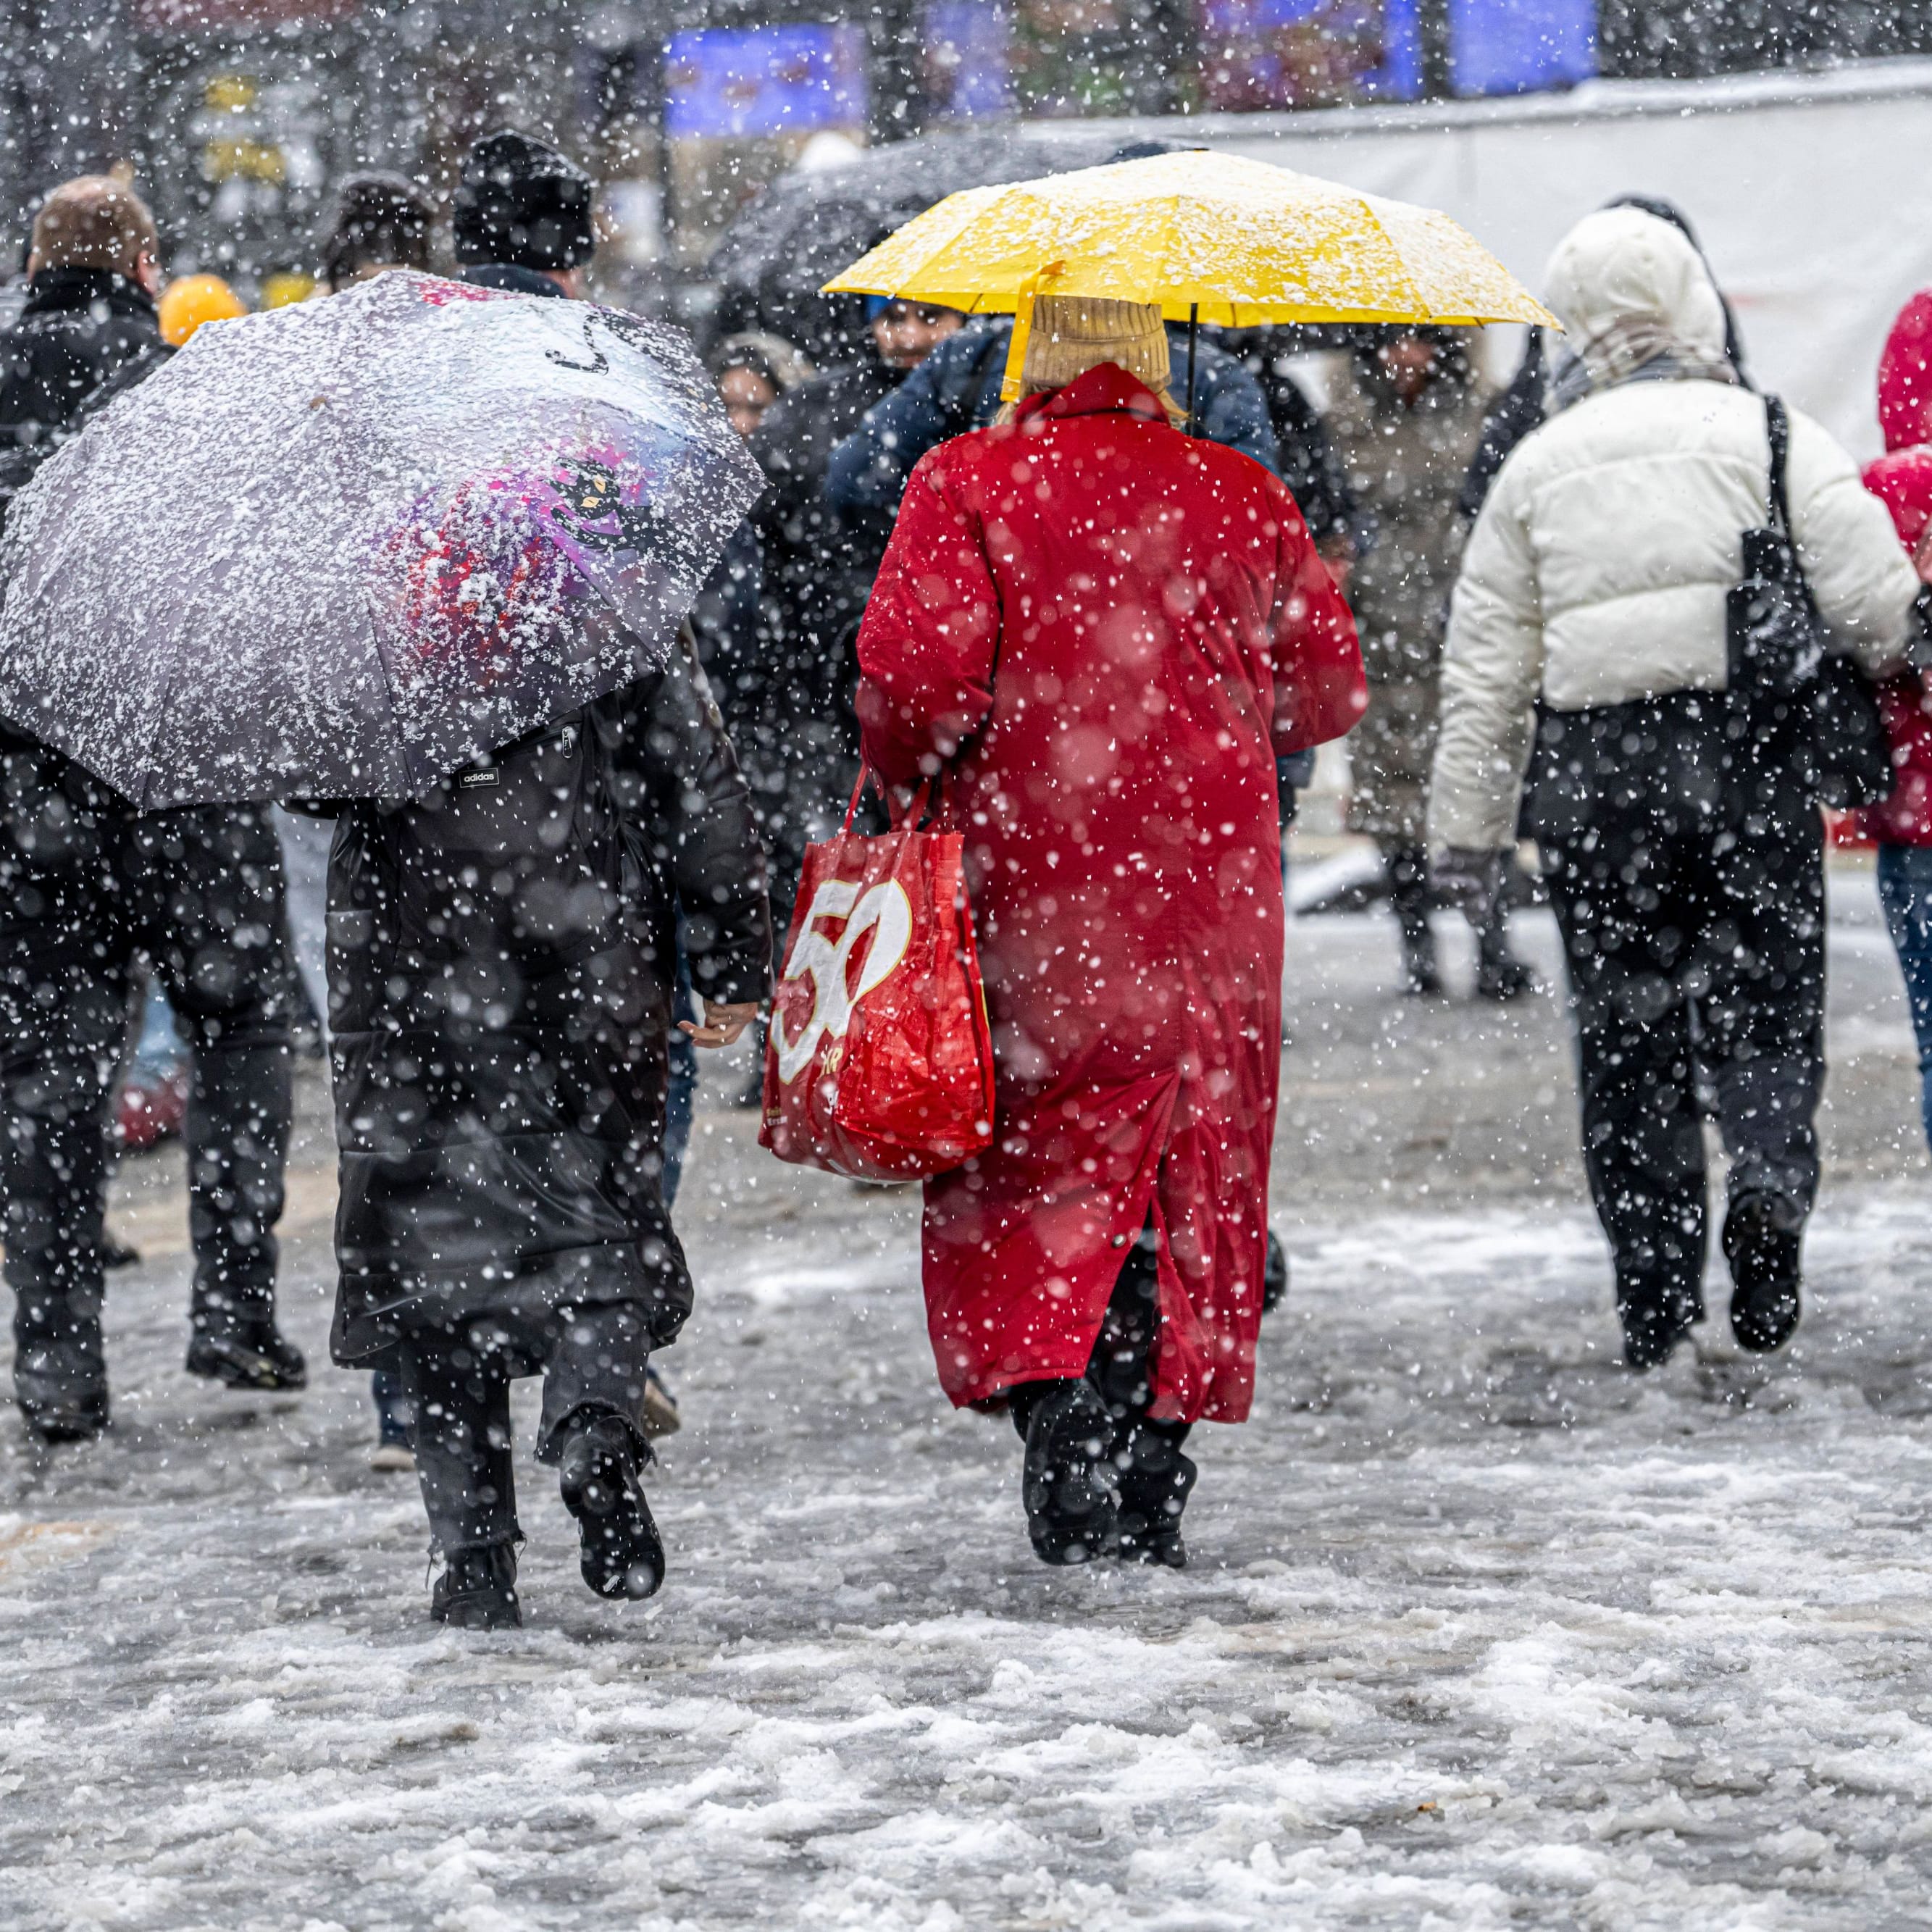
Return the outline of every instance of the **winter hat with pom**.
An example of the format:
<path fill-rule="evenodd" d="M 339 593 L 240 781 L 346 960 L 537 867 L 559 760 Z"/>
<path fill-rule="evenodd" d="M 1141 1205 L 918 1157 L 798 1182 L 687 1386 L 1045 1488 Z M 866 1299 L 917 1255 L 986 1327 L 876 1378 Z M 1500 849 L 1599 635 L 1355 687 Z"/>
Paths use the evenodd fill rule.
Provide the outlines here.
<path fill-rule="evenodd" d="M 592 213 L 593 187 L 590 177 L 556 148 L 522 133 L 502 130 L 477 142 L 467 155 L 452 208 L 456 256 L 464 266 L 498 262 L 542 272 L 566 270 L 590 261 L 596 248 Z"/>
<path fill-rule="evenodd" d="M 1168 388 L 1171 373 L 1168 340 L 1159 306 L 1108 299 L 1066 296 L 1040 296 L 1035 298 L 1022 370 L 1021 391 L 1030 393 L 1059 388 L 1102 363 L 1114 362 L 1158 394 Z"/>

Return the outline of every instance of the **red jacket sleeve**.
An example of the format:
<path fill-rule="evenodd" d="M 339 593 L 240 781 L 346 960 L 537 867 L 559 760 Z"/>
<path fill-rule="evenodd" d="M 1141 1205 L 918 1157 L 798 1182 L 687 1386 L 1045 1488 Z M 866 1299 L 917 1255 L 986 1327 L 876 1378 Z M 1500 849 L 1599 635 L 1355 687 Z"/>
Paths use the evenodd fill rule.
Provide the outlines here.
<path fill-rule="evenodd" d="M 949 470 L 946 445 L 922 458 L 910 476 L 886 554 L 866 610 L 856 646 L 862 677 L 856 700 L 865 759 L 891 785 L 905 788 L 938 772 L 982 724 L 992 704 L 992 683 L 1000 632 L 1000 605 L 978 516 L 960 504 L 958 480 Z"/>
<path fill-rule="evenodd" d="M 1274 679 L 1274 746 L 1276 756 L 1286 756 L 1344 735 L 1358 722 L 1367 706 L 1365 676 L 1353 616 L 1314 547 L 1298 511 L 1285 490 L 1280 492 L 1276 601 L 1270 625 Z"/>

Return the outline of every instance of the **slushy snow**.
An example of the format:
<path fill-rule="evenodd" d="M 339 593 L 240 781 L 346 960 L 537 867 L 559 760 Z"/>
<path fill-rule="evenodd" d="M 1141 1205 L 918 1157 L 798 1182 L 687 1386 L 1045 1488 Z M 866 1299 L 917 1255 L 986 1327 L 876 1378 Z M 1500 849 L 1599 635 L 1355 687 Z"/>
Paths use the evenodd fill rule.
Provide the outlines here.
<path fill-rule="evenodd" d="M 185 1232 L 165 1160 L 127 1171 L 118 1219 L 149 1257 L 109 1296 L 117 1427 L 99 1446 L 36 1456 L 10 1415 L 0 1432 L 0 1922 L 26 1932 L 110 1928 L 824 1929 L 1670 1927 L 1858 1928 L 1924 1923 L 1932 1864 L 1932 1462 L 1924 1287 L 1932 1258 L 1909 1029 L 1867 880 L 1838 881 L 1826 1190 L 1808 1248 L 1810 1306 L 1789 1357 L 1767 1370 L 1726 1346 L 1720 1264 L 1699 1349 L 1642 1380 L 1619 1369 L 1606 1253 L 1582 1193 L 1562 1012 L 1546 996 L 1511 1011 L 1396 1000 L 1393 927 L 1371 917 L 1297 922 L 1275 1205 L 1295 1268 L 1291 1301 L 1264 1329 L 1259 1401 L 1247 1428 L 1202 1430 L 1188 1572 L 1046 1570 L 1027 1548 L 1010 1425 L 946 1409 L 934 1380 L 919 1301 L 916 1197 L 778 1168 L 752 1146 L 754 1115 L 703 1109 L 680 1215 L 698 1279 L 699 1312 L 664 1362 L 688 1418 L 650 1480 L 671 1559 L 663 1595 L 626 1608 L 588 1595 L 551 1474 L 521 1460 L 525 1630 L 484 1637 L 429 1625 L 422 1511 L 410 1480 L 368 1471 L 374 1424 L 363 1378 L 325 1370 L 299 1399 L 221 1395 L 184 1376 Z M 331 1292 L 326 1124 L 311 1082 L 290 1214 L 286 1303 L 292 1332 L 320 1360 Z M 1520 921 L 1527 952 L 1554 978 L 1555 929 L 1543 914 Z"/>

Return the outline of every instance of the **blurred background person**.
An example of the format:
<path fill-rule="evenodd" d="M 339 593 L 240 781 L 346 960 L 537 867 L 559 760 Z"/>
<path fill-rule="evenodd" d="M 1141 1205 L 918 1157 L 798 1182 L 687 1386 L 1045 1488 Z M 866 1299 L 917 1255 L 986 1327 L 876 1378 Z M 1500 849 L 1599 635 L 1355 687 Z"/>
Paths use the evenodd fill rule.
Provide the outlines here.
<path fill-rule="evenodd" d="M 770 860 L 794 844 L 790 769 L 794 749 L 818 727 L 808 701 L 792 688 L 783 610 L 767 605 L 766 568 L 754 511 L 732 534 L 692 614 L 700 660 L 716 697 L 751 796 L 754 818 Z M 813 376 L 812 365 L 795 346 L 766 332 L 745 332 L 724 338 L 705 358 L 736 433 L 753 446 L 771 411 Z M 667 1144 L 677 1152 L 667 1168 L 680 1168 L 694 1094 L 697 1057 L 681 1034 L 673 1041 L 673 1091 L 668 1114 Z M 760 1021 L 754 1024 L 750 1071 L 736 1098 L 740 1106 L 756 1106 L 762 1099 L 764 1028 Z M 782 944 L 790 902 L 788 896 L 775 915 Z M 794 881 L 803 846 L 799 844 L 790 874 Z"/>
<path fill-rule="evenodd" d="M 187 1125 L 190 1232 L 195 1257 L 188 1370 L 235 1387 L 274 1390 L 304 1386 L 306 1364 L 275 1322 L 276 1244 L 290 1114 L 288 968 L 280 850 L 266 810 L 245 806 L 184 808 L 142 816 L 71 760 L 11 726 L 0 731 L 0 1101 L 8 1117 L 0 1154 L 8 1280 L 14 1290 L 15 1396 L 30 1429 L 47 1442 L 86 1438 L 106 1427 L 110 1405 L 100 1322 L 109 1078 L 125 1046 L 136 962 L 151 962 L 193 1042 Z M 33 224 L 29 297 L 20 322 L 0 345 L 0 472 L 6 501 L 113 395 L 158 369 L 167 355 L 154 298 L 161 286 L 156 226 L 146 203 L 110 176 L 69 181 L 47 196 Z"/>
<path fill-rule="evenodd" d="M 1281 325 L 1220 333 L 1219 344 L 1237 358 L 1259 385 L 1276 442 L 1278 473 L 1296 501 L 1319 554 L 1345 595 L 1353 565 L 1373 544 L 1374 518 L 1360 503 L 1347 470 L 1320 410 L 1296 376 L 1295 370 L 1307 356 L 1323 347 L 1330 332 L 1299 325 Z"/>
<path fill-rule="evenodd" d="M 400 176 L 380 171 L 350 175 L 339 184 L 329 227 L 322 241 L 320 253 L 324 278 L 330 293 L 337 292 L 394 268 L 428 273 L 432 268 L 434 210 L 428 194 Z"/>
<path fill-rule="evenodd" d="M 833 448 L 964 323 L 959 312 L 934 305 L 874 298 L 867 303 L 866 351 L 786 390 L 749 439 L 770 486 L 752 512 L 764 572 L 757 644 L 734 673 L 747 681 L 750 703 L 732 716 L 734 740 L 757 767 L 752 780 L 771 866 L 774 919 L 782 940 L 788 931 L 805 846 L 836 831 L 858 775 L 859 746 L 852 704 L 858 674 L 853 642 L 892 528 L 890 514 L 839 512 L 824 496 L 825 468 Z"/>
<path fill-rule="evenodd" d="M 1443 990 L 1430 916 L 1431 899 L 1425 842 L 1426 793 L 1435 738 L 1444 632 L 1466 530 L 1458 513 L 1458 495 L 1482 429 L 1486 398 L 1472 364 L 1469 332 L 1448 328 L 1386 328 L 1357 341 L 1328 422 L 1360 511 L 1374 521 L 1375 542 L 1356 560 L 1347 580 L 1370 694 L 1367 714 L 1348 739 L 1352 788 L 1348 823 L 1376 842 L 1400 934 L 1406 992 L 1432 996 Z M 1508 950 L 1500 896 L 1479 934 L 1478 995 L 1490 1000 L 1512 1000 L 1532 984 L 1529 972 Z"/>
<path fill-rule="evenodd" d="M 1923 673 L 1907 670 L 1881 686 L 1879 700 L 1892 747 L 1895 782 L 1890 797 L 1856 815 L 1856 830 L 1876 843 L 1876 878 L 1887 926 L 1900 964 L 1918 1052 L 1922 1120 L 1928 1143 L 1932 1143 L 1932 683 Z M 1880 364 L 1877 386 L 1878 418 L 1886 452 L 1863 472 L 1865 486 L 1883 501 L 1922 579 L 1932 578 L 1932 291 L 1921 291 L 1907 301 L 1893 325 Z"/>
<path fill-rule="evenodd" d="M 716 345 L 705 358 L 734 429 L 748 442 L 755 436 L 771 409 L 788 393 L 808 381 L 814 373 L 812 364 L 800 350 L 781 338 L 765 332 L 752 332 L 728 335 Z"/>

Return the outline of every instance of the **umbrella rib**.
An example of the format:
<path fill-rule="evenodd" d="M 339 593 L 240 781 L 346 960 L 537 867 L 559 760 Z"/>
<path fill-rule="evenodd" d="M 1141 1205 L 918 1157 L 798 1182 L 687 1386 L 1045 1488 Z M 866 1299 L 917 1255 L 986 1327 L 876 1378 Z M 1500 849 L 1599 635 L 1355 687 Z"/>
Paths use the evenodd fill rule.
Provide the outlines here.
<path fill-rule="evenodd" d="M 416 778 L 416 763 L 402 731 L 398 708 L 397 681 L 384 640 L 374 592 L 365 576 L 359 584 L 360 599 L 367 625 L 370 649 L 380 675 L 379 683 L 392 737 L 402 757 L 402 777 L 406 784 Z M 346 458 L 331 412 L 324 408 L 322 430 L 328 459 L 322 466 L 345 508 L 353 507 L 341 472 L 341 464 Z M 333 374 L 338 376 L 354 345 L 353 338 L 346 331 L 338 346 Z M 378 421 L 368 424 L 374 440 L 383 444 L 383 454 L 394 454 L 385 435 L 386 426 Z"/>

